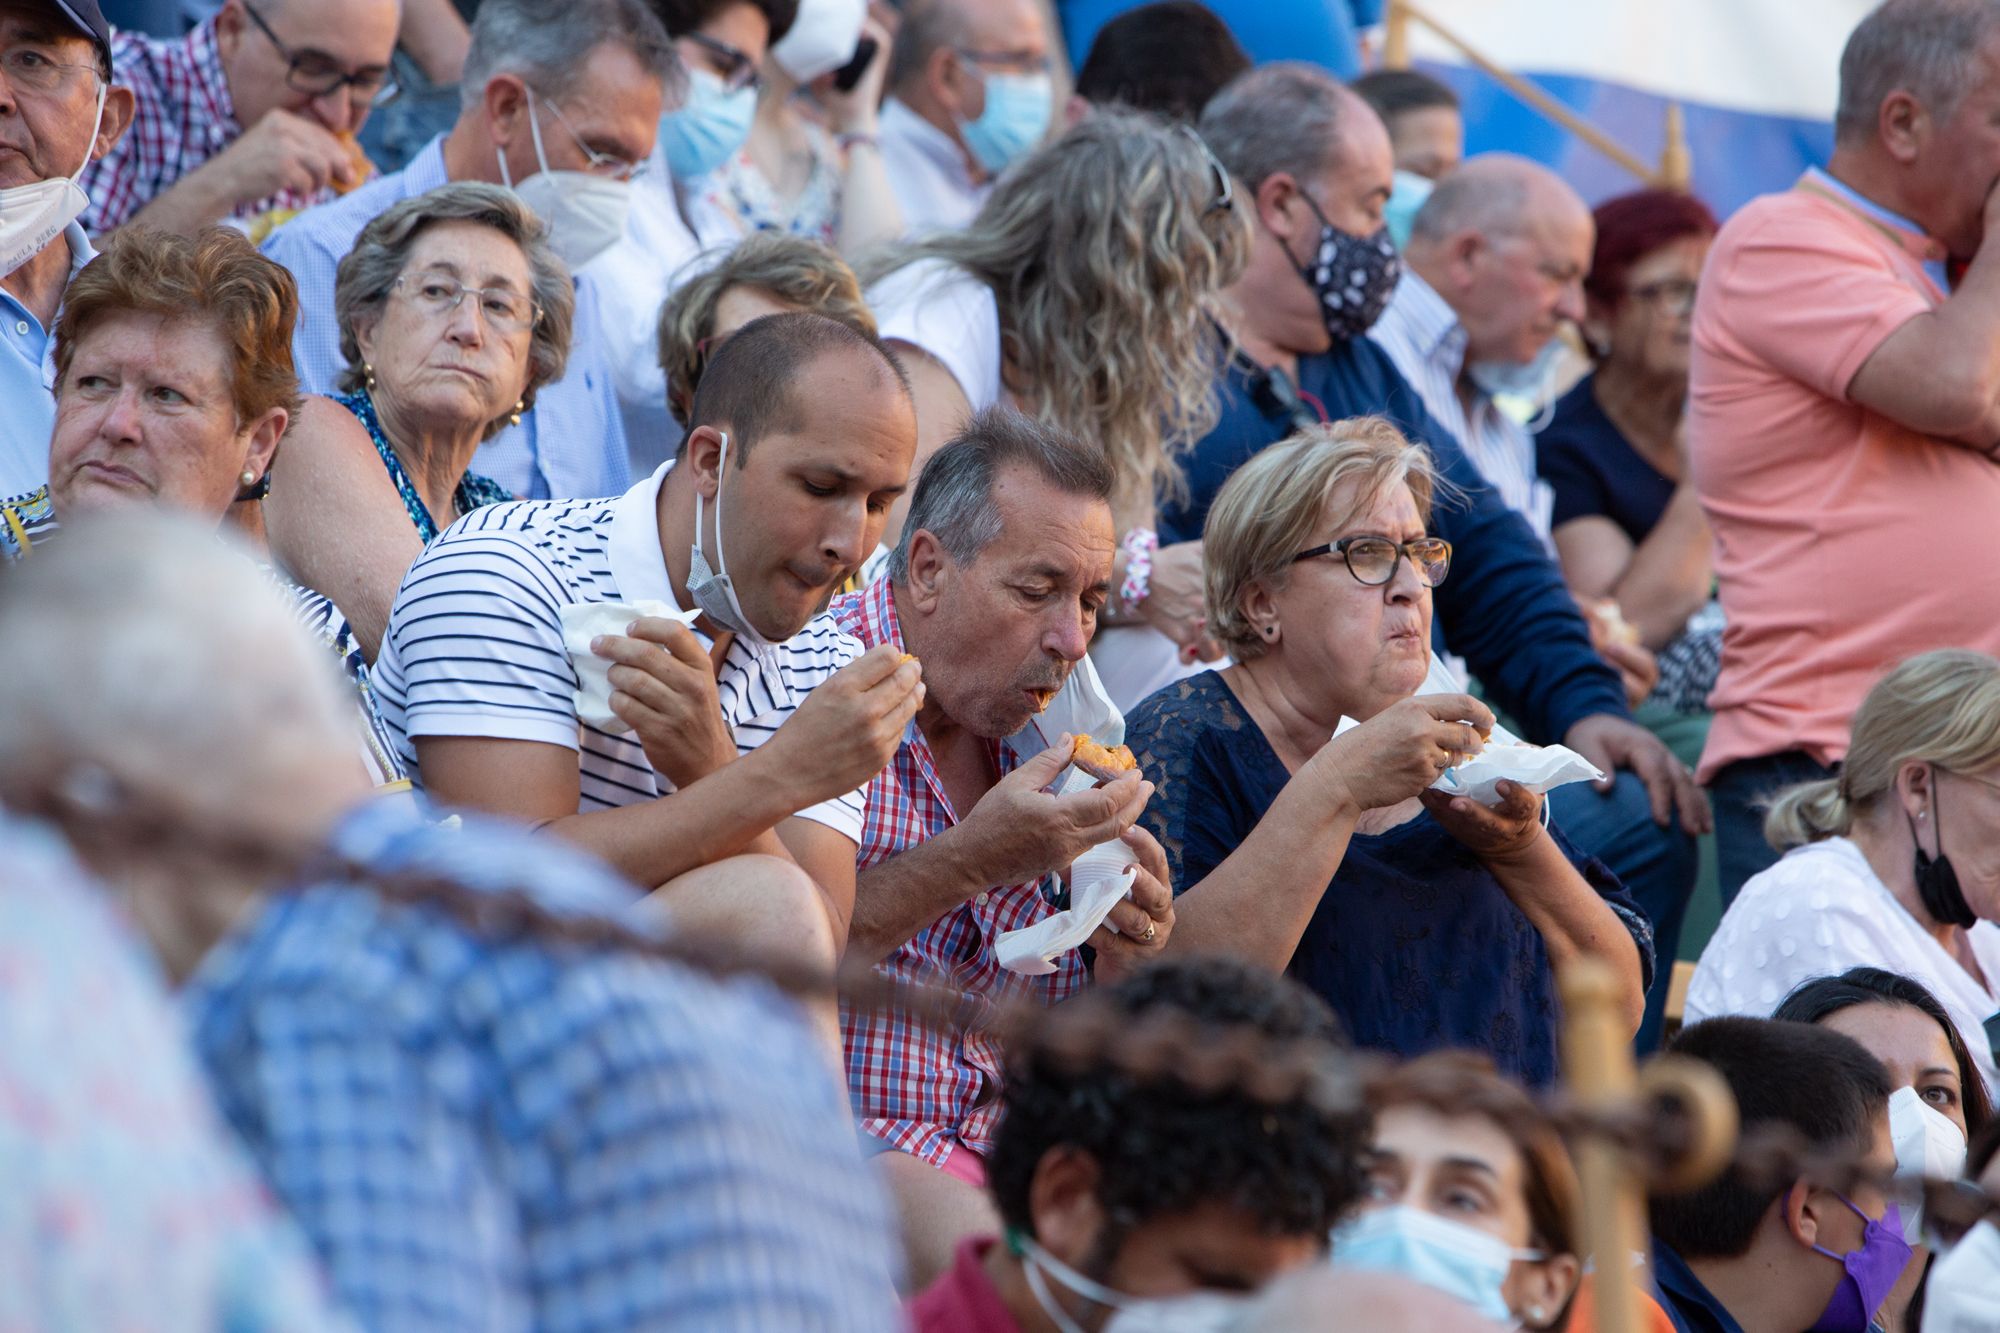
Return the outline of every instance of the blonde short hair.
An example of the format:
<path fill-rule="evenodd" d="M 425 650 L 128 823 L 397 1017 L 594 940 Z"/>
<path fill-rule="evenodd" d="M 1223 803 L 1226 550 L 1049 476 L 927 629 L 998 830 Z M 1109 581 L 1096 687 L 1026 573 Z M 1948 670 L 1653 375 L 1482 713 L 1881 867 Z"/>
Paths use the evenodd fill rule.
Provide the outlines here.
<path fill-rule="evenodd" d="M 1915 656 L 1898 665 L 1869 691 L 1852 722 L 1850 746 L 1838 777 L 1791 786 L 1775 799 L 1764 820 L 1765 839 L 1779 851 L 1851 832 L 1857 814 L 1865 814 L 1893 790 L 1898 771 L 1909 761 L 1925 761 L 1959 774 L 1977 773 L 2000 763 L 2000 660 L 1972 650 L 1939 650 Z"/>
<path fill-rule="evenodd" d="M 1341 521 L 1351 521 L 1394 487 L 1407 486 L 1426 522 L 1438 481 L 1429 453 L 1380 416 L 1366 416 L 1311 427 L 1266 448 L 1237 470 L 1223 487 L 1210 510 L 1204 533 L 1205 587 L 1209 632 L 1241 660 L 1261 656 L 1268 647 L 1243 614 L 1242 603 L 1246 590 L 1257 581 L 1274 590 L 1287 584 L 1294 558 L 1318 526 L 1337 489 L 1357 482 L 1351 508 Z"/>

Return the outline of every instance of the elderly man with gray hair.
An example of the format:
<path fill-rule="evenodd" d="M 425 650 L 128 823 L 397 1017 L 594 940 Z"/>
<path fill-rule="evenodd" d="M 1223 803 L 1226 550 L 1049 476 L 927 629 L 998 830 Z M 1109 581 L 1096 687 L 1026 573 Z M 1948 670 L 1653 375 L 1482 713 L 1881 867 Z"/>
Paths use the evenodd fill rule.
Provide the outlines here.
<path fill-rule="evenodd" d="M 1085 653 L 1109 590 L 1116 536 L 1109 500 L 1115 479 L 1103 455 L 1062 432 L 1008 408 L 982 411 L 928 461 L 886 573 L 865 589 L 838 597 L 829 609 L 842 628 L 869 648 L 888 643 L 922 661 L 927 694 L 892 761 L 869 785 L 847 957 L 873 962 L 891 979 L 961 989 L 972 1002 L 1056 1003 L 1082 990 L 1092 975 L 1076 948 L 1060 953 L 1042 976 L 1003 969 L 994 952 L 997 936 L 1047 919 L 1072 861 L 1097 844 L 1124 837 L 1141 865 L 1131 895 L 1090 938 L 1100 981 L 1123 973 L 1163 949 L 1175 920 L 1163 851 L 1136 822 L 1153 788 L 1137 771 L 1068 796 L 1046 791 L 1070 764 L 1068 737 L 1030 724 L 1059 697 L 1097 690 Z M 1002 1054 L 991 1033 L 930 1028 L 892 1011 L 849 1011 L 842 1015 L 850 1094 L 864 1131 L 896 1151 L 883 1155 L 901 1210 L 914 1289 L 945 1269 L 958 1239 L 1000 1229 L 981 1185 L 997 1119 Z"/>
<path fill-rule="evenodd" d="M 1719 597 L 1729 623 L 1700 774 L 1715 796 L 1721 884 L 1726 898 L 1777 857 L 1761 836 L 1762 799 L 1780 786 L 1830 777 L 1846 751 L 1852 714 L 1890 663 L 1934 647 L 2000 652 L 2000 286 L 2000 5 L 1988 0 L 1887 0 L 1852 32 L 1842 58 L 1834 152 L 1825 170 L 1810 170 L 1788 191 L 1751 201 L 1724 225 L 1705 266 L 1694 312 L 1687 428 L 1692 479 L 1714 534 Z M 1935 573 L 1910 558 L 1941 544 L 1947 555 Z"/>
<path fill-rule="evenodd" d="M 0 684 L 0 805 L 50 821 L 127 908 L 170 983 L 219 1108 L 322 1260 L 336 1299 L 367 1330 L 819 1329 L 871 1333 L 895 1325 L 886 1200 L 860 1159 L 839 1087 L 796 1008 L 763 984 L 717 982 L 671 959 L 686 956 L 632 910 L 635 891 L 578 850 L 472 814 L 457 829 L 432 825 L 403 803 L 375 800 L 352 759 L 352 723 L 331 667 L 251 563 L 192 520 L 127 513 L 78 531 L 0 582 L 0 634 L 10 653 Z"/>
<path fill-rule="evenodd" d="M 622 235 L 633 177 L 652 151 L 662 111 L 679 92 L 680 74 L 664 28 L 646 0 L 485 0 L 475 18 L 462 81 L 462 111 L 453 128 L 426 147 L 402 170 L 300 216 L 274 232 L 264 248 L 297 278 L 303 315 L 295 339 L 295 358 L 307 390 L 331 393 L 346 366 L 334 297 L 336 268 L 368 221 L 400 201 L 451 182 L 482 181 L 510 188 L 548 225 L 550 246 L 573 271 Z M 595 335 L 597 294 L 591 279 L 578 278 L 574 326 L 578 333 L 563 377 L 543 388 L 535 404 L 481 447 L 474 468 L 517 495 L 529 498 L 595 497 L 622 492 L 630 482 L 626 442 L 607 358 Z"/>

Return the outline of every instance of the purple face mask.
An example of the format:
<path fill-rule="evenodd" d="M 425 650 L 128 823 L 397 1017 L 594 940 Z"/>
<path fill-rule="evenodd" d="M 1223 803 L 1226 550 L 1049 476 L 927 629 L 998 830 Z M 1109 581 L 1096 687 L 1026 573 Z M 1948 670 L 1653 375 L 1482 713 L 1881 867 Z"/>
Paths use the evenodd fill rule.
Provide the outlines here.
<path fill-rule="evenodd" d="M 1875 1314 L 1903 1272 L 1913 1253 L 1910 1245 L 1903 1239 L 1899 1206 L 1889 1204 L 1881 1221 L 1871 1219 L 1843 1194 L 1836 1196 L 1865 1223 L 1862 1246 L 1842 1256 L 1815 1243 L 1813 1250 L 1841 1263 L 1846 1271 L 1822 1315 L 1811 1327 L 1810 1333 L 1866 1333 Z"/>

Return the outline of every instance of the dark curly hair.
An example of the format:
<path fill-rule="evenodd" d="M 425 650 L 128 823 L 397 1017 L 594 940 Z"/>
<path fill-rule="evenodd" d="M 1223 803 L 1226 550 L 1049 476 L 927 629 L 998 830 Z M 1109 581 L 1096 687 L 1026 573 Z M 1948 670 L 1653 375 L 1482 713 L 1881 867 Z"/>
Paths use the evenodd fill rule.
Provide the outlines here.
<path fill-rule="evenodd" d="M 1241 1209 L 1268 1235 L 1324 1237 L 1361 1196 L 1366 1182 L 1361 1164 L 1373 1130 L 1366 1110 L 1331 1115 L 1302 1100 L 1274 1103 L 1240 1090 L 1197 1095 L 1171 1079 L 1144 1080 L 1100 1068 L 1075 1069 L 1041 1049 L 1009 1060 L 1005 1083 L 1004 1111 L 987 1168 L 989 1186 L 1005 1225 L 1033 1235 L 1029 1189 L 1038 1165 L 1051 1150 L 1067 1146 L 1089 1154 L 1100 1169 L 1098 1200 L 1110 1222 L 1099 1250 L 1110 1251 L 1134 1226 L 1218 1201 Z M 1072 1003 L 1101 1003 L 1123 1018 L 1156 1020 L 1170 1013 L 1200 1026 L 1244 1026 L 1274 1040 L 1304 1039 L 1344 1044 L 1337 1021 L 1324 1002 L 1296 982 L 1234 960 L 1203 958 L 1157 965 Z"/>

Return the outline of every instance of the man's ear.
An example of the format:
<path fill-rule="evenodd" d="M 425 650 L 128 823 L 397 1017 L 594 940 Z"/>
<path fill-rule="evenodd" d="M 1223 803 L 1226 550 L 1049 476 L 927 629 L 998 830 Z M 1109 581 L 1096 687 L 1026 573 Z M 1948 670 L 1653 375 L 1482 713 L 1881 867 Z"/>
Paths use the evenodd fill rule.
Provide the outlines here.
<path fill-rule="evenodd" d="M 943 597 L 951 561 L 938 538 L 926 528 L 909 532 L 907 569 L 905 584 L 912 608 L 925 615 L 934 614 Z"/>
<path fill-rule="evenodd" d="M 1258 218 L 1264 229 L 1289 248 L 1291 243 L 1305 228 L 1297 215 L 1304 212 L 1310 218 L 1310 212 L 1299 205 L 1299 197 L 1302 192 L 1296 180 L 1290 173 L 1279 171 L 1265 178 L 1252 193 Z M 1315 219 L 1311 225 L 1318 227 Z"/>
<path fill-rule="evenodd" d="M 1810 1248 L 1820 1242 L 1820 1233 L 1826 1219 L 1819 1199 L 1822 1192 L 1816 1190 L 1806 1181 L 1798 1180 L 1773 1204 L 1779 1211 L 1780 1221 L 1786 1230 L 1799 1245 Z"/>
<path fill-rule="evenodd" d="M 1877 135 L 1885 149 L 1901 165 L 1908 166 L 1915 160 L 1932 129 L 1931 117 L 1927 109 L 1908 90 L 1896 89 L 1884 98 L 1878 109 Z"/>
<path fill-rule="evenodd" d="M 718 493 L 725 432 L 713 426 L 705 425 L 690 430 L 683 444 L 677 467 L 687 467 L 701 496 L 712 502 Z"/>
<path fill-rule="evenodd" d="M 504 152 L 526 134 L 526 120 L 529 113 L 526 84 L 515 75 L 502 73 L 490 78 L 483 91 L 483 102 L 490 137 L 497 148 Z"/>
<path fill-rule="evenodd" d="M 113 84 L 107 91 L 97 136 L 91 147 L 91 160 L 101 159 L 113 149 L 131 126 L 135 113 L 136 102 L 135 95 L 131 89 Z"/>
<path fill-rule="evenodd" d="M 1097 1194 L 1102 1174 L 1094 1158 L 1079 1148 L 1060 1145 L 1047 1151 L 1037 1164 L 1029 1188 L 1029 1208 L 1034 1240 L 1058 1259 L 1075 1268 L 1083 1264 L 1096 1247 L 1106 1221 Z"/>

